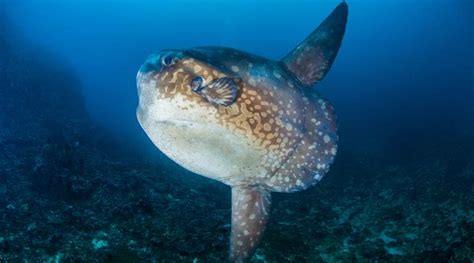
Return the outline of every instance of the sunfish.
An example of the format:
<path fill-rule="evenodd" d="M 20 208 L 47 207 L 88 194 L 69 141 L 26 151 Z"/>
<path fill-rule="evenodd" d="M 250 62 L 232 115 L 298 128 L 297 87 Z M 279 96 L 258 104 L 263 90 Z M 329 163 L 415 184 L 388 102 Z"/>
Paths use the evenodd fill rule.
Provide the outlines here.
<path fill-rule="evenodd" d="M 270 210 L 272 192 L 294 192 L 303 190 L 318 183 L 327 172 L 335 157 L 337 151 L 336 116 L 330 103 L 319 95 L 312 87 L 326 75 L 332 65 L 341 44 L 347 22 L 348 6 L 342 1 L 318 28 L 286 56 L 277 61 L 229 48 L 219 47 L 202 47 L 180 50 L 171 49 L 149 56 L 137 74 L 139 104 L 137 110 L 138 121 L 155 146 L 171 159 L 189 171 L 221 182 L 232 187 L 232 221 L 229 258 L 231 262 L 248 262 L 254 253 L 264 231 Z"/>

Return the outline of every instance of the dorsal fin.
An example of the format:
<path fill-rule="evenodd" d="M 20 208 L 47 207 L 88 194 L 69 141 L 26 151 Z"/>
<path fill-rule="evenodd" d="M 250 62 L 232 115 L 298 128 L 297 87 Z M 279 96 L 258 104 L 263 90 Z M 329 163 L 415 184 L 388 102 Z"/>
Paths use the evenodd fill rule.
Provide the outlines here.
<path fill-rule="evenodd" d="M 313 85 L 324 77 L 329 70 L 336 56 L 342 41 L 346 25 L 348 13 L 348 7 L 346 2 L 341 2 L 333 11 L 309 36 L 281 60 L 289 71 L 293 73 L 298 80 L 303 84 L 308 87 Z"/>

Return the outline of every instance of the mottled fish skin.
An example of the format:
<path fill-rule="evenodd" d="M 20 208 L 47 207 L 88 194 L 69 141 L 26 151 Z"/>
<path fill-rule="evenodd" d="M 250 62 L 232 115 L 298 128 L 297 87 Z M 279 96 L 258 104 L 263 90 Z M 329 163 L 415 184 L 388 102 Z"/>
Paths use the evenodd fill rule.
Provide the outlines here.
<path fill-rule="evenodd" d="M 262 236 L 266 224 L 268 220 L 268 215 L 270 211 L 271 199 L 271 194 L 262 187 L 261 186 L 241 187 L 237 186 L 232 188 L 232 228 L 230 244 L 230 253 L 229 257 L 231 262 L 247 262 L 253 254 Z"/>
<path fill-rule="evenodd" d="M 334 115 L 331 111 L 332 107 L 313 90 L 304 88 L 288 74 L 286 70 L 282 69 L 279 63 L 232 49 L 231 48 L 201 48 L 179 51 L 166 51 L 164 54 L 182 56 L 181 60 L 176 63 L 174 72 L 150 73 L 138 73 L 141 83 L 160 83 L 160 92 L 155 93 L 159 100 L 173 100 L 178 94 L 184 100 L 178 105 L 184 113 L 193 111 L 191 102 L 207 109 L 208 115 L 203 118 L 207 122 L 214 122 L 223 127 L 227 132 L 245 137 L 245 140 L 258 150 L 258 160 L 255 165 L 263 169 L 241 169 L 246 174 L 235 177 L 227 177 L 221 174 L 214 176 L 203 175 L 219 180 L 229 185 L 246 184 L 250 185 L 257 184 L 265 185 L 270 191 L 291 192 L 311 186 L 313 181 L 297 179 L 311 161 L 311 167 L 329 167 L 334 155 L 337 140 Z M 237 80 L 239 90 L 236 102 L 228 107 L 212 105 L 189 89 L 189 82 L 196 76 L 201 76 L 208 81 L 221 77 L 231 77 Z M 293 153 L 297 151 L 306 151 L 305 155 L 315 158 L 293 165 L 291 160 L 299 156 Z M 311 176 L 318 182 L 324 174 L 326 169 L 319 169 Z M 319 143 L 311 145 L 315 138 L 320 138 Z M 324 138 L 330 137 L 330 142 L 324 144 Z M 327 108 L 323 109 L 324 104 Z"/>
<path fill-rule="evenodd" d="M 176 107 L 180 108 L 183 114 L 190 115 L 198 106 L 205 114 L 200 122 L 213 123 L 221 127 L 228 133 L 242 138 L 254 151 L 252 165 L 238 169 L 237 175 L 213 174 L 202 173 L 199 169 L 190 168 L 189 170 L 220 181 L 230 185 L 245 184 L 271 184 L 271 177 L 289 157 L 303 139 L 305 130 L 305 108 L 304 93 L 302 87 L 276 62 L 230 48 L 204 47 L 187 50 L 164 51 L 163 55 L 172 55 L 180 58 L 172 68 L 161 71 L 140 72 L 138 76 L 141 89 L 145 89 L 151 85 L 154 90 L 151 95 L 162 101 L 172 101 L 179 97 L 180 102 Z M 190 81 L 197 76 L 201 76 L 208 82 L 216 78 L 229 77 L 235 79 L 239 90 L 236 102 L 228 107 L 213 105 L 191 90 L 189 86 Z M 171 157 L 175 160 L 183 157 L 184 153 L 180 152 L 175 158 Z M 144 112 L 143 107 L 144 103 L 140 103 L 139 112 Z M 185 167 L 187 166 L 178 160 L 178 163 Z M 147 100 L 149 96 L 139 96 Z M 211 136 L 222 136 L 216 133 Z"/>
<path fill-rule="evenodd" d="M 181 50 L 167 50 L 150 56 L 140 69 L 137 75 L 139 102 L 137 117 L 142 127 L 156 146 L 169 157 L 183 167 L 200 175 L 220 181 L 232 187 L 232 229 L 229 258 L 231 262 L 249 262 L 261 238 L 266 225 L 271 204 L 270 192 L 293 192 L 303 190 L 319 182 L 327 172 L 335 157 L 337 150 L 337 138 L 336 117 L 332 105 L 309 87 L 323 77 L 330 68 L 341 42 L 347 15 L 347 4 L 341 3 L 319 28 L 329 33 L 326 41 L 321 36 L 321 32 L 317 30 L 280 62 L 230 48 L 216 47 L 203 47 Z M 213 103 L 212 93 L 202 94 L 191 87 L 192 80 L 201 77 L 205 84 L 225 77 L 226 83 L 232 82 L 233 90 L 237 89 L 236 100 L 229 104 Z M 310 66 L 307 70 L 303 68 L 302 60 Z"/>

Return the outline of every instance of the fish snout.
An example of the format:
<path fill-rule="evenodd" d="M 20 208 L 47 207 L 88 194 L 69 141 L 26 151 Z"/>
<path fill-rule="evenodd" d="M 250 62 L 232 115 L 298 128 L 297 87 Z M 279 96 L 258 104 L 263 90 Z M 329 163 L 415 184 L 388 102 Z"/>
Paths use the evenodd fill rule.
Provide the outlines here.
<path fill-rule="evenodd" d="M 152 54 L 147 58 L 138 71 L 136 77 L 136 83 L 139 96 L 143 92 L 144 86 L 149 85 L 152 80 L 152 76 L 156 73 L 160 71 L 162 67 L 160 54 Z"/>
<path fill-rule="evenodd" d="M 161 69 L 162 64 L 160 60 L 160 54 L 152 54 L 147 58 L 145 62 L 140 68 L 139 73 L 144 74 L 154 71 L 157 71 Z"/>

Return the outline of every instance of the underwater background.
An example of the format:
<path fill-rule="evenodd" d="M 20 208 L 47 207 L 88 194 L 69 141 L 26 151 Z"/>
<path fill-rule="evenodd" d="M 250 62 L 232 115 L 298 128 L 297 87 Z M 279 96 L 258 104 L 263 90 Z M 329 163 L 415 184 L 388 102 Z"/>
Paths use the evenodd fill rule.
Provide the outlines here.
<path fill-rule="evenodd" d="M 188 172 L 168 159 L 155 148 L 140 128 L 135 116 L 137 102 L 135 74 L 148 55 L 163 49 L 202 46 L 228 46 L 274 59 L 282 58 L 320 24 L 340 1 L 295 1 L 139 0 L 81 0 L 0 0 L 0 262 L 221 262 L 227 260 L 230 226 L 230 187 Z M 340 138 L 338 156 L 326 177 L 312 189 L 292 194 L 274 193 L 271 217 L 262 241 L 251 262 L 474 262 L 474 0 L 386 0 L 349 0 L 349 18 L 344 39 L 332 69 L 316 89 L 332 102 L 337 112 Z"/>

